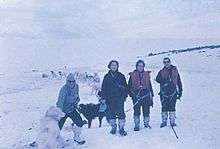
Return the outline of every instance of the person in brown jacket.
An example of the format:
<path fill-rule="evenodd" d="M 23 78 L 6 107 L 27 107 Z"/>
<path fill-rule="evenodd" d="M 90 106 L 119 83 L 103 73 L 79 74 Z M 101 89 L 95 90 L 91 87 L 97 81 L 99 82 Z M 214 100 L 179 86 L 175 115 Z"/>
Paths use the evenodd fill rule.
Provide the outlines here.
<path fill-rule="evenodd" d="M 140 122 L 141 108 L 142 108 L 144 124 L 145 128 L 151 128 L 150 124 L 149 126 L 150 116 L 150 106 L 154 107 L 153 106 L 153 97 L 154 95 L 150 78 L 150 71 L 144 71 L 145 63 L 143 60 L 139 60 L 136 64 L 136 68 L 132 73 L 131 71 L 130 76 L 128 84 L 129 94 L 132 98 L 134 107 L 134 125 L 135 123 L 134 131 L 139 131 L 140 129 Z"/>
<path fill-rule="evenodd" d="M 167 124 L 168 115 L 169 113 L 170 124 L 172 127 L 176 126 L 175 120 L 176 116 L 175 115 L 176 107 L 176 103 L 177 99 L 180 99 L 182 95 L 182 84 L 179 73 L 176 66 L 174 66 L 171 64 L 171 60 L 168 58 L 164 58 L 163 62 L 164 64 L 164 65 L 163 69 L 160 70 L 156 78 L 156 80 L 160 85 L 160 93 L 159 93 L 161 101 L 162 109 L 161 118 L 162 116 L 162 122 L 160 126 L 161 128 L 166 126 Z"/>

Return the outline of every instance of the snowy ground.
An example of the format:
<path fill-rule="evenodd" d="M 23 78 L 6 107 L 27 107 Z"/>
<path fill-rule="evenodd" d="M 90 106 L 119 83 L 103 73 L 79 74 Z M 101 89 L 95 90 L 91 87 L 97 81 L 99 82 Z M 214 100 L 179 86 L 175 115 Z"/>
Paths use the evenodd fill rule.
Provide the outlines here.
<path fill-rule="evenodd" d="M 151 52 L 160 52 L 164 50 L 170 50 L 215 44 L 219 44 L 219 12 L 220 1 L 216 0 L 208 1 L 201 0 L 193 1 L 167 1 L 143 0 L 133 1 L 121 0 L 117 1 L 87 0 L 66 0 L 61 2 L 57 0 L 0 0 L 0 108 L 0 149 L 22 149 L 22 146 L 34 141 L 38 130 L 39 120 L 44 114 L 48 107 L 55 104 L 60 87 L 64 84 L 65 80 L 42 79 L 40 74 L 54 70 L 63 70 L 64 66 L 68 67 L 67 73 L 73 70 L 95 72 L 99 72 L 102 77 L 107 70 L 106 65 L 110 59 L 116 59 L 120 61 L 120 69 L 125 75 L 134 69 L 134 64 L 138 57 L 146 61 L 148 70 L 152 70 L 152 79 L 154 79 L 157 73 L 162 66 L 161 62 L 164 55 L 152 57 L 146 57 Z M 180 139 L 176 140 L 170 128 L 160 129 L 160 105 L 158 95 L 154 98 L 155 105 L 151 112 L 151 120 L 152 130 L 143 129 L 139 132 L 133 132 L 132 110 L 127 113 L 127 124 L 128 136 L 123 138 L 118 136 L 112 136 L 108 134 L 109 128 L 106 122 L 104 127 L 98 128 L 95 122 L 91 129 L 84 128 L 83 135 L 87 143 L 80 148 L 98 149 L 96 148 L 111 149 L 121 148 L 134 149 L 144 148 L 155 149 L 167 148 L 172 149 L 183 149 L 187 148 L 198 149 L 219 149 L 220 129 L 219 123 L 220 119 L 220 96 L 219 92 L 220 86 L 220 48 L 203 52 L 189 52 L 170 56 L 178 67 L 182 77 L 184 88 L 182 101 L 178 102 L 177 121 L 178 125 L 177 129 Z M 96 96 L 90 96 L 90 88 L 86 85 L 80 83 L 81 103 L 97 102 Z M 70 120 L 61 133 L 67 139 L 72 139 L 72 133 L 69 128 Z M 130 98 L 127 98 L 126 109 L 132 106 Z M 154 80 L 155 95 L 160 87 Z M 39 71 L 32 73 L 32 68 Z"/>
<path fill-rule="evenodd" d="M 187 148 L 196 149 L 217 149 L 220 145 L 220 127 L 219 123 L 220 117 L 220 96 L 219 92 L 220 86 L 220 49 L 210 50 L 204 52 L 189 52 L 170 56 L 174 62 L 179 68 L 182 78 L 184 87 L 183 98 L 177 103 L 177 122 L 178 126 L 176 129 L 180 139 L 176 139 L 170 127 L 159 129 L 160 121 L 160 104 L 158 94 L 154 99 L 154 107 L 151 111 L 151 120 L 152 130 L 142 128 L 141 132 L 133 132 L 133 126 L 132 111 L 127 113 L 127 122 L 126 129 L 129 135 L 125 137 L 113 136 L 108 133 L 110 128 L 105 121 L 103 128 L 99 128 L 96 119 L 94 122 L 91 129 L 84 127 L 83 136 L 86 139 L 87 143 L 79 148 L 98 149 L 96 148 L 109 149 L 123 148 L 132 149 L 137 149 L 145 147 L 149 149 L 159 149 L 163 148 L 176 149 L 183 149 Z M 22 149 L 22 146 L 31 142 L 35 139 L 38 130 L 39 120 L 43 115 L 48 107 L 55 104 L 60 87 L 64 84 L 65 80 L 44 80 L 40 78 L 40 74 L 33 72 L 19 75 L 13 74 L 10 75 L 6 74 L 0 76 L 1 85 L 0 90 L 0 149 L 14 149 L 12 148 Z M 140 57 L 145 60 L 147 64 L 147 68 L 152 71 L 152 79 L 154 79 L 157 73 L 162 66 L 161 60 L 163 56 L 147 57 Z M 85 103 L 92 102 L 97 103 L 96 96 L 90 96 L 90 88 L 86 85 L 80 83 L 80 90 L 81 102 Z M 121 64 L 120 70 L 126 74 L 134 69 L 134 64 L 136 57 L 134 60 Z M 72 139 L 72 133 L 69 127 L 70 121 L 67 122 L 62 132 L 65 139 Z M 125 107 L 127 109 L 132 106 L 130 98 L 128 98 Z M 159 86 L 154 80 L 153 85 L 155 89 L 155 94 L 158 92 Z M 104 64 L 100 64 L 93 68 L 104 68 Z M 98 71 L 103 75 L 108 70 L 103 69 Z"/>

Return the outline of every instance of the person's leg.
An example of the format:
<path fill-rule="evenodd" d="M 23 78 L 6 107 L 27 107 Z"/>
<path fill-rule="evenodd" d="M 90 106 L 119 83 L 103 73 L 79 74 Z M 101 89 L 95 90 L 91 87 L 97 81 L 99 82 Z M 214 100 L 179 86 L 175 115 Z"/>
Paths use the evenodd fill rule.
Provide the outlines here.
<path fill-rule="evenodd" d="M 162 110 L 161 114 L 162 122 L 160 126 L 161 128 L 167 126 L 168 112 L 168 106 L 169 108 L 167 100 L 165 97 L 161 96 L 160 95 L 161 100 Z"/>
<path fill-rule="evenodd" d="M 142 104 L 143 118 L 145 128 L 151 128 L 150 124 L 149 126 L 150 118 L 150 107 L 147 103 L 145 99 Z"/>
<path fill-rule="evenodd" d="M 126 119 L 125 120 L 126 116 L 124 110 L 124 99 L 119 99 L 117 103 L 117 109 L 116 113 L 118 117 L 118 122 L 119 132 L 121 136 L 126 136 L 127 134 L 128 133 L 124 130 Z"/>
<path fill-rule="evenodd" d="M 58 123 L 60 129 L 61 131 L 67 118 L 68 117 L 67 114 L 63 117 L 62 117 Z"/>
<path fill-rule="evenodd" d="M 112 128 L 111 129 L 110 133 L 112 134 L 116 134 L 117 128 L 116 119 L 115 104 L 114 102 L 108 102 L 107 106 L 108 108 L 107 113 L 107 117 L 108 121 Z"/>
<path fill-rule="evenodd" d="M 75 110 L 71 113 L 69 114 L 68 115 L 76 126 L 81 127 L 85 124 L 84 123 L 79 113 Z"/>
<path fill-rule="evenodd" d="M 72 128 L 74 135 L 74 141 L 78 143 L 79 144 L 84 144 L 85 142 L 86 141 L 82 140 L 80 136 L 82 131 L 82 127 L 84 123 L 79 113 L 75 110 L 71 113 L 67 115 L 72 119 L 72 120 L 74 124 L 73 126 L 72 124 Z"/>
<path fill-rule="evenodd" d="M 161 128 L 167 126 L 168 112 L 166 111 L 162 111 L 161 114 L 162 122 L 160 126 Z"/>
<path fill-rule="evenodd" d="M 103 126 L 102 125 L 102 120 L 105 115 L 105 112 L 99 112 L 99 127 Z"/>
<path fill-rule="evenodd" d="M 134 114 L 133 115 L 135 127 L 134 126 L 134 131 L 139 131 L 140 129 L 140 110 L 141 106 L 139 102 L 138 105 L 137 103 L 134 107 Z M 137 101 L 138 100 L 133 99 L 133 103 L 134 105 Z"/>
<path fill-rule="evenodd" d="M 169 114 L 170 125 L 172 126 L 176 126 L 175 120 L 176 118 L 176 112 L 175 114 L 176 108 L 176 103 L 177 99 L 175 98 L 170 101 Z"/>
<path fill-rule="evenodd" d="M 74 141 L 79 144 L 80 144 L 80 145 L 85 143 L 86 141 L 81 139 L 80 134 L 81 136 L 82 131 L 82 127 L 78 127 L 77 125 L 72 125 L 72 129 L 74 134 Z"/>

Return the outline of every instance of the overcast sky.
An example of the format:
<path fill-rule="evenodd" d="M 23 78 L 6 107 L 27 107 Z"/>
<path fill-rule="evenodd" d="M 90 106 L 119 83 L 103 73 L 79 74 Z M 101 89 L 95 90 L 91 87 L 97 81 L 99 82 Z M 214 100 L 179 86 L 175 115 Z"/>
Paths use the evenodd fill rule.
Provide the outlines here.
<path fill-rule="evenodd" d="M 134 57 L 139 53 L 146 51 L 146 54 L 150 50 L 190 47 L 194 46 L 219 43 L 220 39 L 220 0 L 0 0 L 0 50 L 1 54 L 0 59 L 0 70 L 7 69 L 21 68 L 40 67 L 43 65 L 55 65 L 68 63 L 71 58 L 73 62 L 77 62 L 81 60 L 85 61 L 89 59 L 94 62 L 104 59 L 104 60 L 116 57 L 119 59 L 124 58 L 124 51 L 133 52 Z M 88 62 L 83 63 L 88 65 Z"/>
<path fill-rule="evenodd" d="M 219 30 L 220 22 L 220 0 L 159 0 L 79 0 L 17 0 L 0 0 L 1 12 L 5 12 L 1 16 L 1 23 L 2 27 L 6 27 L 10 21 L 13 22 L 16 17 L 16 22 L 13 23 L 18 25 L 16 29 L 8 27 L 8 32 L 12 32 L 22 26 L 26 22 L 27 27 L 31 27 L 35 29 L 35 32 L 27 28 L 27 33 L 31 32 L 34 35 L 53 34 L 58 35 L 62 33 L 64 36 L 77 38 L 80 37 L 98 37 L 103 36 L 116 37 L 127 37 L 132 38 L 136 37 L 153 38 L 220 38 Z M 2 16 L 7 14 L 9 16 Z M 24 27 L 23 29 L 19 29 L 25 31 Z"/>

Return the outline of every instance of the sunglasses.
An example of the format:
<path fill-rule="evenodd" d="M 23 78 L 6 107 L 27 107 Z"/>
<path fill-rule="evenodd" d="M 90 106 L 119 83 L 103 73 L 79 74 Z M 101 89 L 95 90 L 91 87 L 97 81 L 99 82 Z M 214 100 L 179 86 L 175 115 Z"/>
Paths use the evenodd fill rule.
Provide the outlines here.
<path fill-rule="evenodd" d="M 169 62 L 171 61 L 165 61 L 162 63 L 167 64 L 171 63 Z"/>
<path fill-rule="evenodd" d="M 75 81 L 67 81 L 70 83 L 75 83 Z"/>

